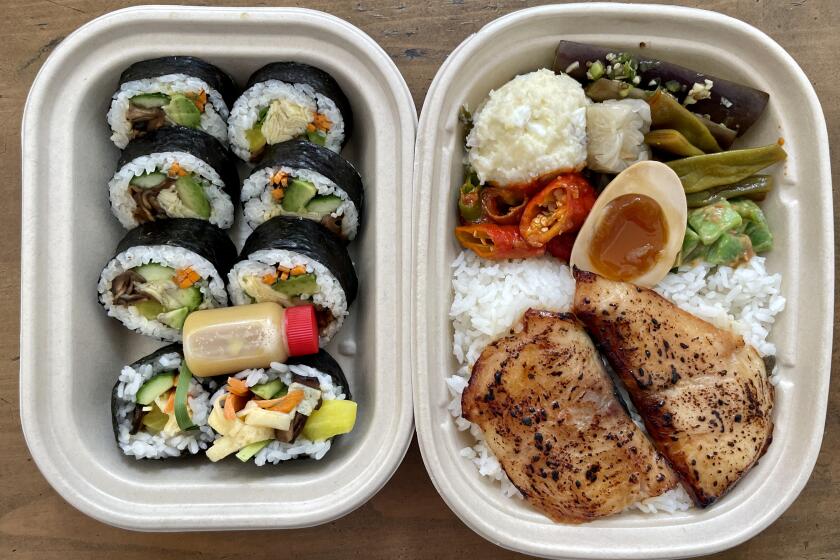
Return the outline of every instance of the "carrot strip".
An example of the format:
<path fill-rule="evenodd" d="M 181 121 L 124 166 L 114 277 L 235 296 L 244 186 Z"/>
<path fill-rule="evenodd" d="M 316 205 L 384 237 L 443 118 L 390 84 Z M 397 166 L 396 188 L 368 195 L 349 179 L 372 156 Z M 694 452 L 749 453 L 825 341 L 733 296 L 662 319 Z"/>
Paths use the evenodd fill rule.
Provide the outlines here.
<path fill-rule="evenodd" d="M 297 276 L 302 275 L 306 273 L 306 267 L 303 265 L 296 265 L 289 273 L 293 276 Z"/>
<path fill-rule="evenodd" d="M 169 414 L 173 413 L 174 411 L 175 392 L 173 389 L 170 393 L 166 403 L 163 410 L 164 413 Z"/>
<path fill-rule="evenodd" d="M 243 408 L 247 402 L 247 397 L 244 397 L 230 393 L 225 396 L 224 413 L 225 419 L 232 420 L 236 418 L 236 413 Z"/>
<path fill-rule="evenodd" d="M 232 394 L 239 396 L 245 397 L 249 395 L 250 390 L 246 382 L 240 379 L 229 377 L 227 381 L 228 391 Z"/>
<path fill-rule="evenodd" d="M 168 175 L 171 177 L 181 176 L 185 176 L 189 173 L 184 169 L 176 162 L 174 162 L 169 169 Z"/>
<path fill-rule="evenodd" d="M 269 285 L 273 285 L 277 280 L 278 276 L 276 272 L 272 273 L 270 273 L 263 275 L 261 280 L 265 284 Z"/>
<path fill-rule="evenodd" d="M 194 284 L 200 279 L 200 275 L 190 267 L 177 270 L 174 279 L 175 282 L 178 287 L 183 289 L 191 287 Z"/>
<path fill-rule="evenodd" d="M 260 407 L 271 411 L 287 413 L 294 409 L 304 398 L 304 392 L 300 390 L 293 390 L 283 397 L 267 400 L 255 400 L 254 402 Z"/>
<path fill-rule="evenodd" d="M 271 192 L 272 199 L 276 202 L 280 202 L 284 197 L 286 191 L 282 188 L 274 188 Z"/>

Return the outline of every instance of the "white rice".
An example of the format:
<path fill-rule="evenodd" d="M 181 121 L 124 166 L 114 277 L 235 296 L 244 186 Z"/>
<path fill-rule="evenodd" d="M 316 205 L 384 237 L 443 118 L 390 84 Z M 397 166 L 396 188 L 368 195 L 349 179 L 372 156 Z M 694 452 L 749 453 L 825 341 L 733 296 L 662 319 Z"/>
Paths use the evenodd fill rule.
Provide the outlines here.
<path fill-rule="evenodd" d="M 335 385 L 331 376 L 305 365 L 289 365 L 275 362 L 270 364 L 270 369 L 253 369 L 242 371 L 234 376 L 245 381 L 249 387 L 274 380 L 279 379 L 287 386 L 291 385 L 294 375 L 317 378 L 322 392 L 321 399 L 326 400 L 346 400 L 345 387 Z M 254 459 L 255 465 L 262 466 L 268 463 L 276 464 L 280 462 L 302 457 L 308 457 L 319 460 L 328 452 L 331 446 L 331 440 L 313 442 L 299 435 L 294 442 L 287 443 L 275 440 L 270 443 L 255 455 Z M 211 397 L 212 404 L 225 393 L 222 389 Z"/>
<path fill-rule="evenodd" d="M 279 171 L 300 179 L 311 182 L 317 189 L 318 195 L 335 195 L 342 199 L 340 206 L 330 215 L 334 218 L 344 216 L 341 226 L 343 236 L 350 240 L 355 238 L 358 228 L 358 210 L 345 191 L 328 178 L 317 172 L 307 169 L 292 168 L 286 166 L 265 167 L 251 174 L 243 183 L 241 193 L 245 217 L 249 226 L 254 229 L 264 222 L 278 215 L 291 214 L 284 211 L 280 205 L 273 200 L 270 186 L 270 178 Z"/>
<path fill-rule="evenodd" d="M 305 266 L 307 273 L 315 273 L 319 291 L 310 298 L 313 304 L 330 309 L 335 319 L 327 328 L 320 332 L 320 343 L 322 347 L 328 343 L 339 329 L 348 313 L 346 296 L 339 282 L 323 264 L 307 256 L 295 252 L 278 249 L 268 249 L 254 252 L 248 258 L 235 264 L 228 275 L 229 282 L 228 289 L 233 305 L 249 305 L 252 301 L 242 288 L 241 284 L 243 279 L 248 276 L 261 277 L 276 271 L 277 265 L 290 269 L 300 265 Z M 301 299 L 307 300 L 310 296 L 304 294 Z"/>
<path fill-rule="evenodd" d="M 201 117 L 200 129 L 215 137 L 223 143 L 227 143 L 227 128 L 226 123 L 229 114 L 228 109 L 220 93 L 208 85 L 204 80 L 184 74 L 171 74 L 158 77 L 124 82 L 113 96 L 111 105 L 107 115 L 108 122 L 112 130 L 111 140 L 122 150 L 131 140 L 132 129 L 131 124 L 125 117 L 131 98 L 139 94 L 148 93 L 182 94 L 204 90 L 209 98 Z"/>
<path fill-rule="evenodd" d="M 132 306 L 114 305 L 111 284 L 114 278 L 126 270 L 153 262 L 177 269 L 191 267 L 204 280 L 197 283 L 204 299 L 198 309 L 221 307 L 227 306 L 228 299 L 223 280 L 218 274 L 214 266 L 206 259 L 188 249 L 165 245 L 139 246 L 130 248 L 114 257 L 103 269 L 98 284 L 99 299 L 109 316 L 117 318 L 128 328 L 143 334 L 174 342 L 181 340 L 181 332 L 157 321 L 146 319 Z"/>
<path fill-rule="evenodd" d="M 501 261 L 482 260 L 470 251 L 463 251 L 453 262 L 453 300 L 450 311 L 453 327 L 453 353 L 459 365 L 457 372 L 445 380 L 451 397 L 448 408 L 459 431 L 469 431 L 475 443 L 460 450 L 460 455 L 474 464 L 481 475 L 500 482 L 502 495 L 522 498 L 484 441 L 481 429 L 461 416 L 461 396 L 468 383 L 472 366 L 486 345 L 507 331 L 531 307 L 560 312 L 569 311 L 573 300 L 575 285 L 568 267 L 551 257 Z M 775 316 L 784 309 L 784 299 L 780 294 L 781 275 L 766 272 L 764 258 L 754 257 L 747 265 L 734 269 L 703 264 L 670 274 L 656 287 L 657 291 L 680 307 L 722 327 L 732 328 L 765 355 L 773 355 L 776 347 L 766 339 Z M 647 499 L 630 507 L 646 513 L 682 511 L 694 506 L 688 495 L 680 486 L 662 495 Z M 641 420 L 632 408 L 632 404 L 624 391 L 623 396 L 634 420 L 641 428 Z"/>
<path fill-rule="evenodd" d="M 181 357 L 177 352 L 171 352 L 163 355 L 153 362 L 134 368 L 125 365 L 120 374 L 117 389 L 118 403 L 115 412 L 118 429 L 117 437 L 119 446 L 127 456 L 133 456 L 137 459 L 155 459 L 180 456 L 185 450 L 190 454 L 196 454 L 215 439 L 214 433 L 207 423 L 211 408 L 210 401 L 210 393 L 195 378 L 191 379 L 188 395 L 188 407 L 191 414 L 191 420 L 199 429 L 170 436 L 139 431 L 135 434 L 130 434 L 132 414 L 137 405 L 135 401 L 137 391 L 147 380 L 161 372 L 178 370 L 181 364 Z M 211 386 L 215 386 L 215 382 L 207 381 Z"/>
<path fill-rule="evenodd" d="M 274 99 L 284 99 L 325 115 L 333 123 L 326 137 L 325 146 L 336 153 L 340 151 L 344 138 L 344 124 L 342 115 L 333 101 L 320 93 L 316 93 L 312 87 L 306 84 L 290 84 L 277 80 L 269 80 L 252 85 L 235 102 L 228 120 L 228 135 L 232 151 L 243 160 L 250 161 L 251 156 L 248 142 L 245 136 L 246 131 L 250 129 L 257 120 L 261 109 L 270 105 Z"/>
<path fill-rule="evenodd" d="M 130 229 L 139 225 L 133 214 L 136 208 L 136 204 L 129 191 L 129 183 L 134 177 L 159 170 L 168 170 L 175 162 L 187 172 L 194 173 L 201 183 L 211 206 L 210 222 L 225 230 L 233 225 L 234 213 L 233 202 L 224 191 L 225 185 L 216 170 L 204 161 L 186 152 L 157 152 L 147 155 L 138 157 L 126 164 L 117 171 L 109 183 L 109 192 L 112 211 L 124 227 Z"/>

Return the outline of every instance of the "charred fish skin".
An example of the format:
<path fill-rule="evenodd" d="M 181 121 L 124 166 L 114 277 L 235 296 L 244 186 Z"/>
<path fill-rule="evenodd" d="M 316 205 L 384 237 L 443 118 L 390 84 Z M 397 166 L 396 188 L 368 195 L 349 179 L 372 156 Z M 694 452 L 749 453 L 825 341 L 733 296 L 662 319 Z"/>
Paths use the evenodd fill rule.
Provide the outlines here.
<path fill-rule="evenodd" d="M 463 416 L 483 429 L 486 441 L 512 482 L 529 502 L 552 520 L 567 523 L 581 523 L 619 512 L 635 502 L 664 493 L 678 484 L 678 477 L 630 418 L 615 392 L 615 388 L 591 341 L 580 323 L 570 314 L 528 310 L 523 317 L 521 329 L 488 345 L 474 365 L 469 383 L 462 396 Z"/>
<path fill-rule="evenodd" d="M 682 310 L 652 290 L 605 279 L 595 274 L 575 269 L 574 274 L 577 284 L 573 311 L 583 323 L 626 387 L 657 449 L 667 457 L 698 506 L 706 507 L 727 493 L 757 462 L 772 441 L 774 390 L 768 379 L 764 362 L 756 350 L 735 334 L 718 328 Z"/>

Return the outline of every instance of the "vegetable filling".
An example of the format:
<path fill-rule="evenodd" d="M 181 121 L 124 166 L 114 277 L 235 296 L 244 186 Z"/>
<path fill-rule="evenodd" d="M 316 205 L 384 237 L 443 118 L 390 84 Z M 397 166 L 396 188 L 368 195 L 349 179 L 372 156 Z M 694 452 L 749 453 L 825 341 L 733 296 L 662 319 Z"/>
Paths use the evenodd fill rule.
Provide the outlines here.
<path fill-rule="evenodd" d="M 207 281 L 190 267 L 178 270 L 155 263 L 151 263 L 127 270 L 113 279 L 111 289 L 114 305 L 133 307 L 146 319 L 158 321 L 176 330 L 180 330 L 188 314 L 200 307 L 203 300 L 201 288 L 207 286 Z"/>
<path fill-rule="evenodd" d="M 132 129 L 132 137 L 140 137 L 151 131 L 161 128 L 169 124 L 179 125 L 195 129 L 200 127 L 201 121 L 201 116 L 205 111 L 207 103 L 207 93 L 203 90 L 196 92 L 177 93 L 170 95 L 161 92 L 139 94 L 130 98 L 126 118 L 130 122 Z"/>
<path fill-rule="evenodd" d="M 311 302 L 311 297 L 320 292 L 316 274 L 303 265 L 297 265 L 291 268 L 278 266 L 271 271 L 261 276 L 252 275 L 242 278 L 241 285 L 244 292 L 254 303 L 275 302 L 287 308 Z M 319 330 L 325 330 L 336 318 L 330 309 L 314 303 L 315 312 Z"/>
<path fill-rule="evenodd" d="M 181 433 L 195 428 L 191 421 L 192 413 L 188 404 L 188 397 L 191 375 L 185 365 L 179 374 L 172 372 L 162 372 L 150 378 L 141 386 L 136 395 L 137 408 L 135 407 L 132 422 L 131 435 L 142 431 L 155 435 L 161 435 L 165 437 L 172 437 Z"/>
<path fill-rule="evenodd" d="M 244 133 L 248 142 L 252 161 L 259 160 L 267 145 L 272 145 L 297 138 L 302 138 L 319 145 L 324 146 L 329 132 L 334 124 L 325 114 L 314 111 L 285 99 L 276 99 L 268 106 L 260 109 L 257 120 L 252 127 Z"/>
<path fill-rule="evenodd" d="M 133 177 L 129 183 L 129 192 L 135 203 L 133 216 L 139 224 L 164 218 L 194 218 L 209 219 L 211 214 L 211 206 L 206 192 L 207 182 L 196 174 L 189 172 L 176 162 L 167 169 L 159 169 Z"/>
<path fill-rule="evenodd" d="M 269 182 L 271 197 L 271 206 L 266 213 L 266 220 L 279 215 L 296 215 L 317 221 L 337 235 L 342 235 L 342 221 L 343 215 L 334 215 L 343 202 L 340 197 L 332 194 L 319 195 L 317 187 L 311 182 L 294 176 L 281 170 L 277 170 L 271 176 Z"/>
<path fill-rule="evenodd" d="M 220 436 L 207 451 L 208 458 L 214 462 L 234 453 L 241 461 L 246 462 L 272 441 L 294 443 L 301 435 L 311 441 L 323 441 L 352 430 L 355 424 L 356 402 L 342 400 L 323 400 L 318 379 L 293 374 L 292 383 L 288 386 L 278 379 L 249 387 L 245 381 L 235 378 L 228 378 L 226 392 L 214 404 L 208 423 Z"/>

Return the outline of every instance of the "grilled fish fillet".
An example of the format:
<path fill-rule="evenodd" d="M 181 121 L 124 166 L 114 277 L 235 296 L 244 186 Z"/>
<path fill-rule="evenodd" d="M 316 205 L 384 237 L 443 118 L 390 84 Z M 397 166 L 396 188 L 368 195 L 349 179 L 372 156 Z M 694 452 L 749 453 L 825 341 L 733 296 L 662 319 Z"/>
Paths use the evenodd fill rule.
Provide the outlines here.
<path fill-rule="evenodd" d="M 469 383 L 462 396 L 463 416 L 481 427 L 488 445 L 498 459 L 510 479 L 531 504 L 553 520 L 566 523 L 579 523 L 619 512 L 635 502 L 664 493 L 678 484 L 678 478 L 631 419 L 616 395 L 614 386 L 591 341 L 581 325 L 572 315 L 529 310 L 523 316 L 522 330 L 489 344 L 475 363 Z"/>
<path fill-rule="evenodd" d="M 653 291 L 622 282 L 611 281 L 591 273 L 575 270 L 576 288 L 574 312 L 584 324 L 625 385 L 657 448 L 680 474 L 698 506 L 705 507 L 724 495 L 763 455 L 771 441 L 773 429 L 772 416 L 774 395 L 761 356 L 738 335 L 720 329 L 682 310 Z"/>

